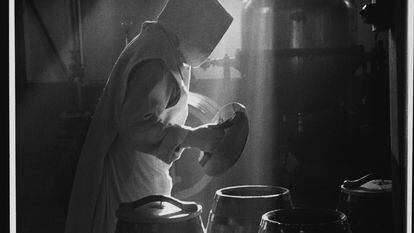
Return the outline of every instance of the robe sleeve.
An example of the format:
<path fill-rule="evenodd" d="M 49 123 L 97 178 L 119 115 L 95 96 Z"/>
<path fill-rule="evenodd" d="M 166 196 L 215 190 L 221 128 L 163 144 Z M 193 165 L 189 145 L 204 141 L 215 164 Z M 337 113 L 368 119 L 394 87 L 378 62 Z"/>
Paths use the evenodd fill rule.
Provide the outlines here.
<path fill-rule="evenodd" d="M 180 145 L 183 141 L 190 128 L 184 126 L 168 124 L 164 124 L 159 117 L 162 112 L 167 108 L 176 104 L 180 97 L 180 89 L 175 79 L 166 67 L 162 60 L 152 59 L 139 64 L 132 71 L 129 77 L 127 89 L 121 112 L 119 126 L 119 136 L 121 140 L 138 151 L 154 155 L 166 163 L 171 163 L 180 148 Z"/>

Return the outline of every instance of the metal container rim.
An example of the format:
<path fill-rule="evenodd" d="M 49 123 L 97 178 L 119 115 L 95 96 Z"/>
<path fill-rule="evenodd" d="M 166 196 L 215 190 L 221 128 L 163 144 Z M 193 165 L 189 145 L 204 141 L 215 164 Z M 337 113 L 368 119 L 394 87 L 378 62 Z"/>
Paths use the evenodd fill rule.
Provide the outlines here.
<path fill-rule="evenodd" d="M 363 189 L 358 188 L 354 189 L 347 188 L 343 185 L 341 185 L 341 192 L 352 195 L 364 196 L 369 195 L 375 196 L 378 195 L 390 194 L 392 193 L 392 189 L 375 190 Z"/>
<path fill-rule="evenodd" d="M 278 209 L 270 211 L 262 215 L 262 220 L 260 221 L 266 221 L 275 224 L 279 225 L 292 226 L 320 226 L 328 224 L 335 224 L 347 221 L 347 217 L 346 216 L 343 212 L 336 210 L 329 209 L 315 208 L 296 208 L 292 209 Z M 339 219 L 331 221 L 327 221 L 322 223 L 312 223 L 304 224 L 296 223 L 298 224 L 292 223 L 286 223 L 270 219 L 270 216 L 276 213 L 287 212 L 307 212 L 312 213 L 310 212 L 329 213 L 333 213 L 338 215 Z"/>
<path fill-rule="evenodd" d="M 117 219 L 121 221 L 134 224 L 143 223 L 175 223 L 185 221 L 196 218 L 201 215 L 202 211 L 202 206 L 199 204 L 194 204 L 198 207 L 197 208 L 194 212 L 184 213 L 178 214 L 178 217 L 168 218 L 161 217 L 159 218 L 155 218 L 147 217 L 139 219 L 132 218 L 132 217 L 127 214 L 131 212 L 123 213 L 117 212 L 116 215 Z"/>
<path fill-rule="evenodd" d="M 241 199 L 250 199 L 254 198 L 257 199 L 272 198 L 280 196 L 289 194 L 290 193 L 289 189 L 282 187 L 278 186 L 262 185 L 239 185 L 237 186 L 231 186 L 223 188 L 220 189 L 216 191 L 216 196 L 232 198 Z M 265 195 L 244 195 L 246 196 L 240 195 L 236 195 L 226 194 L 223 192 L 230 190 L 244 189 L 248 189 L 250 188 L 265 188 L 277 190 L 282 191 L 283 192 L 273 194 Z"/>

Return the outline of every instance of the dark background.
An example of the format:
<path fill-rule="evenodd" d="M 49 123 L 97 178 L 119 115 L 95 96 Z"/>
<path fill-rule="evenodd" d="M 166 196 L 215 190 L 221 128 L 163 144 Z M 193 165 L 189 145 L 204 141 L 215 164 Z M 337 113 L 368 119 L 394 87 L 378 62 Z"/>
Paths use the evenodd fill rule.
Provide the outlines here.
<path fill-rule="evenodd" d="M 17 231 L 22 233 L 37 232 L 63 232 L 67 204 L 76 163 L 90 119 L 112 66 L 124 45 L 125 35 L 121 23 L 126 17 L 133 23 L 129 32 L 130 39 L 139 32 L 139 26 L 145 20 L 152 20 L 162 7 L 164 0 L 81 1 L 82 9 L 84 61 L 82 96 L 82 114 L 77 114 L 76 88 L 68 82 L 71 72 L 70 68 L 79 54 L 72 52 L 77 45 L 74 36 L 70 0 L 39 0 L 25 1 L 15 1 L 16 12 L 16 165 Z M 296 116 L 288 116 L 289 130 L 296 140 L 283 144 L 288 146 L 287 151 L 277 148 L 264 159 L 272 159 L 256 162 L 271 164 L 267 167 L 249 174 L 249 165 L 253 157 L 256 144 L 249 140 L 239 163 L 224 176 L 212 180 L 201 192 L 185 199 L 196 201 L 203 205 L 205 221 L 216 189 L 223 187 L 242 184 L 262 184 L 283 186 L 291 189 L 295 206 L 335 208 L 341 183 L 346 179 L 355 179 L 372 172 L 382 172 L 389 179 L 392 175 L 392 167 L 400 171 L 404 166 L 392 160 L 400 154 L 391 155 L 390 132 L 389 85 L 390 80 L 388 62 L 382 68 L 359 79 L 358 72 L 354 73 L 351 81 L 347 82 L 348 102 L 359 103 L 361 96 L 371 98 L 367 105 L 358 105 L 360 111 L 356 115 L 327 113 L 322 111 L 305 119 L 306 126 L 314 127 L 314 134 L 306 134 L 299 136 L 295 134 L 297 127 Z M 209 97 L 219 105 L 232 101 L 239 101 L 251 109 L 255 108 L 249 101 L 249 92 L 242 92 L 245 81 L 241 78 L 229 81 L 233 91 L 231 95 L 216 90 L 224 85 L 225 80 L 208 78 L 208 70 L 194 74 L 191 90 Z M 382 41 L 386 60 L 388 59 L 388 32 L 380 32 L 376 41 L 370 25 L 364 24 L 358 15 L 357 28 L 358 40 L 357 44 L 363 46 L 365 56 L 374 50 Z M 175 168 L 182 181 L 175 189 L 184 189 L 191 186 L 202 174 L 190 156 L 186 156 Z M 293 152 L 298 162 L 292 171 L 286 173 L 286 164 L 282 162 L 285 151 Z M 404 34 L 404 25 L 398 23 L 402 18 L 395 17 L 395 36 Z M 359 0 L 355 2 L 358 9 L 368 2 Z M 375 55 L 378 61 L 385 58 L 380 55 Z M 401 109 L 404 104 L 400 103 L 396 108 Z M 231 57 L 234 50 L 228 50 Z M 216 53 L 218 57 L 224 54 Z"/>

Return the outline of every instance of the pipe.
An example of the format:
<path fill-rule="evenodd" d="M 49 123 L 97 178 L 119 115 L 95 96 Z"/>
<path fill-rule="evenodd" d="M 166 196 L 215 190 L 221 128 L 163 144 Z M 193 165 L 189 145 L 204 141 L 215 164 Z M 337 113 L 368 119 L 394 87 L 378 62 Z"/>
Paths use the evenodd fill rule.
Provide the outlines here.
<path fill-rule="evenodd" d="M 83 44 L 83 40 L 82 23 L 82 12 L 80 0 L 76 0 L 77 9 L 78 23 L 79 42 L 80 56 L 80 64 L 82 69 L 84 66 L 84 57 Z"/>
<path fill-rule="evenodd" d="M 42 29 L 46 37 L 46 38 L 50 45 L 54 55 L 55 55 L 60 66 L 65 76 L 67 76 L 67 68 L 62 59 L 58 51 L 58 50 L 49 34 L 49 33 L 38 11 L 32 0 L 28 0 L 27 2 L 32 9 L 35 15 L 35 16 L 39 22 Z"/>

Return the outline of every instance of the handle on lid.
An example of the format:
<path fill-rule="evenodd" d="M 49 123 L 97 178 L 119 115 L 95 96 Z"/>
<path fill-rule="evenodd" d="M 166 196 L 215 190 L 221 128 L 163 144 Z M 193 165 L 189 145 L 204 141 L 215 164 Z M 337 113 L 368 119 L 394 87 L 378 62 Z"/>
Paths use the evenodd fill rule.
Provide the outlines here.
<path fill-rule="evenodd" d="M 223 129 L 223 130 L 227 129 L 231 127 L 243 117 L 243 113 L 239 111 L 236 111 L 234 116 L 221 123 L 219 123 L 215 125 L 209 125 L 208 127 L 215 129 Z M 213 153 L 209 152 L 204 152 L 204 156 L 199 160 L 199 163 L 203 166 L 206 164 L 213 155 Z"/>
<path fill-rule="evenodd" d="M 215 125 L 209 125 L 208 127 L 215 129 L 220 129 L 224 130 L 229 128 L 234 125 L 236 121 L 238 121 L 241 116 L 239 115 L 242 113 L 236 112 L 236 115 L 233 117 L 221 123 L 219 123 Z M 202 152 L 204 153 L 203 157 L 199 160 L 199 163 L 203 166 L 206 164 L 213 155 L 213 153 L 209 152 Z"/>
<path fill-rule="evenodd" d="M 346 180 L 343 182 L 343 186 L 346 188 L 350 188 L 351 189 L 357 188 L 369 181 L 373 180 L 374 179 L 378 179 L 382 177 L 382 174 L 378 173 L 370 173 L 358 179 L 354 180 Z"/>
<path fill-rule="evenodd" d="M 187 202 L 181 201 L 172 197 L 161 195 L 151 195 L 129 203 L 121 203 L 119 207 L 118 211 L 127 211 L 132 210 L 149 203 L 154 202 L 166 202 L 172 204 L 186 212 L 193 212 L 197 211 L 198 207 L 197 206 L 194 202 Z"/>
<path fill-rule="evenodd" d="M 232 117 L 228 119 L 223 122 L 221 122 L 217 124 L 209 125 L 208 127 L 214 128 L 217 129 L 227 129 L 239 122 L 242 118 L 244 116 L 242 111 L 235 111 L 233 116 Z"/>
<path fill-rule="evenodd" d="M 236 111 L 236 115 L 231 118 L 228 119 L 223 122 L 217 124 L 209 125 L 208 127 L 215 129 L 223 129 L 223 130 L 228 128 L 232 126 L 233 124 L 234 126 L 234 122 L 237 116 L 237 112 Z"/>

